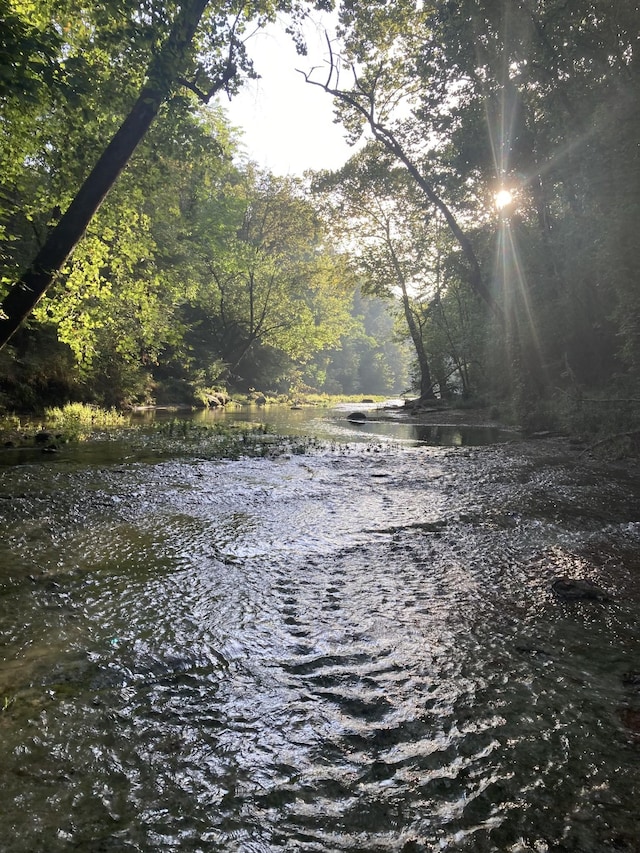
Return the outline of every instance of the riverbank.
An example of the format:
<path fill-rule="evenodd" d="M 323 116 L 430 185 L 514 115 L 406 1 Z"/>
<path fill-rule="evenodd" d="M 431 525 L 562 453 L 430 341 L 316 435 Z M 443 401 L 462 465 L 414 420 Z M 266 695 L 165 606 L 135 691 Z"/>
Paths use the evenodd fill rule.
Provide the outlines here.
<path fill-rule="evenodd" d="M 377 410 L 384 416 L 402 418 L 412 422 L 428 425 L 443 424 L 449 424 L 493 427 L 503 429 L 515 428 L 500 418 L 494 408 L 482 406 L 478 407 L 447 405 L 446 404 L 414 408 L 409 405 L 394 403 L 384 404 Z"/>
<path fill-rule="evenodd" d="M 75 404 L 48 412 L 42 419 L 23 420 L 16 416 L 5 416 L 0 425 L 0 450 L 41 452 L 48 454 L 61 453 L 78 441 L 124 442 L 133 447 L 163 445 L 163 452 L 171 453 L 171 444 L 182 443 L 181 456 L 193 443 L 216 444 L 218 455 L 235 458 L 244 451 L 257 453 L 284 452 L 295 444 L 296 452 L 305 453 L 305 446 L 314 447 L 318 441 L 397 441 L 436 446 L 473 446 L 522 440 L 534 442 L 558 439 L 572 455 L 590 456 L 617 465 L 640 467 L 640 434 L 634 431 L 596 438 L 545 431 L 523 436 L 520 430 L 501 421 L 494 408 L 438 405 L 416 409 L 399 400 L 387 401 L 357 398 L 323 403 L 307 401 L 293 405 L 267 404 L 236 405 L 226 408 L 192 411 L 153 407 L 126 413 Z M 281 451 L 277 449 L 279 435 L 283 437 Z"/>

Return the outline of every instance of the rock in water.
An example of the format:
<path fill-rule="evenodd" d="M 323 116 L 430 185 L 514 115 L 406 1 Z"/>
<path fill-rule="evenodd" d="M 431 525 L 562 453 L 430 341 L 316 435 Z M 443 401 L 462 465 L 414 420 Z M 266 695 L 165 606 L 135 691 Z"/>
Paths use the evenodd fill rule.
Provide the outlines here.
<path fill-rule="evenodd" d="M 353 423 L 359 423 L 361 424 L 366 422 L 367 418 L 366 414 L 362 412 L 353 412 L 347 416 L 347 420 Z"/>
<path fill-rule="evenodd" d="M 587 579 L 575 579 L 563 577 L 555 579 L 551 584 L 551 588 L 555 595 L 562 599 L 567 601 L 588 600 L 607 602 L 611 601 L 610 596 L 598 585 Z"/>

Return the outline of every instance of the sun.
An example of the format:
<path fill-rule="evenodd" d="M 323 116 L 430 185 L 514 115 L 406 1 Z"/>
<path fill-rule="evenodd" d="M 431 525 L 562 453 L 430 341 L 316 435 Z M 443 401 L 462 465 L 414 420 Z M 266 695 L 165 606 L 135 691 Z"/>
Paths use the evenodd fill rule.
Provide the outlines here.
<path fill-rule="evenodd" d="M 513 194 L 509 190 L 505 189 L 501 189 L 495 194 L 494 199 L 495 205 L 498 210 L 502 210 L 511 204 L 513 200 Z"/>

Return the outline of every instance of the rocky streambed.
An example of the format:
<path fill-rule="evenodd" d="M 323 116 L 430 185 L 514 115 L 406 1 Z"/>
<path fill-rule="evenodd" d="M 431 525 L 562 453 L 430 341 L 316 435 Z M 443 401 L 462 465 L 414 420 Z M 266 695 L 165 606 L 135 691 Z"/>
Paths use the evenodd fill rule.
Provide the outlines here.
<path fill-rule="evenodd" d="M 1 468 L 0 499 L 4 534 L 0 551 L 0 777 L 3 851 L 364 851 L 636 851 L 640 844 L 637 805 L 640 776 L 640 493 L 633 473 L 583 456 L 562 441 L 511 442 L 480 447 L 437 447 L 366 438 L 227 462 L 211 458 L 204 443 L 175 457 L 116 453 L 32 458 Z"/>

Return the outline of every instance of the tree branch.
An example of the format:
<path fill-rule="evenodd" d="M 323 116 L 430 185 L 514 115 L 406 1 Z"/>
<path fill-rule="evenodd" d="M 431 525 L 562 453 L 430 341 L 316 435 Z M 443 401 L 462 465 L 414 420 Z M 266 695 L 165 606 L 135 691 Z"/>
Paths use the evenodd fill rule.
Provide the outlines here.
<path fill-rule="evenodd" d="M 375 115 L 375 89 L 383 70 L 381 64 L 377 69 L 373 84 L 367 88 L 362 84 L 352 65 L 355 86 L 367 103 L 363 104 L 357 94 L 332 85 L 332 81 L 337 72 L 333 51 L 327 36 L 330 52 L 329 57 L 330 69 L 326 83 L 311 79 L 311 72 L 305 72 L 297 69 L 304 77 L 306 82 L 322 89 L 336 99 L 347 105 L 365 119 L 375 139 L 379 142 L 402 163 L 427 198 L 442 214 L 449 228 L 461 249 L 470 268 L 469 283 L 472 289 L 487 305 L 495 318 L 504 326 L 505 322 L 504 312 L 485 283 L 479 261 L 471 242 L 458 223 L 452 211 L 407 153 L 392 131 L 378 120 Z"/>

